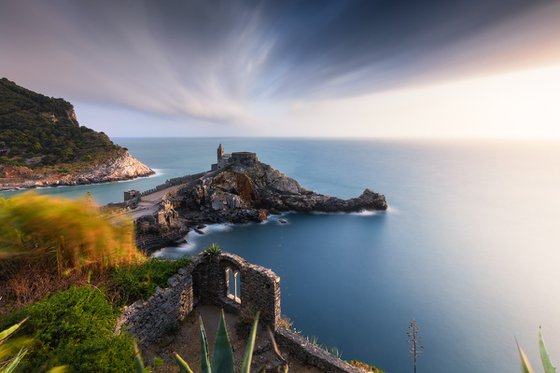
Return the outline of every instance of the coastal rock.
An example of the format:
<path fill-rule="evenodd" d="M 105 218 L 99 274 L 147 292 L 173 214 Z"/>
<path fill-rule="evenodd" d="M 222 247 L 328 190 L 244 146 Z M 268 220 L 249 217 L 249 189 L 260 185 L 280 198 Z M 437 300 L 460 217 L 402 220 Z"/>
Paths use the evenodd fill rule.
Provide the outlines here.
<path fill-rule="evenodd" d="M 105 162 L 85 167 L 76 172 L 64 174 L 54 171 L 50 173 L 40 172 L 35 172 L 27 167 L 5 166 L 0 171 L 0 189 L 14 189 L 53 186 L 90 184 L 123 180 L 152 175 L 154 171 L 142 163 L 125 151 L 120 155 Z"/>
<path fill-rule="evenodd" d="M 173 197 L 177 204 L 181 217 L 192 223 L 206 223 L 227 222 L 234 223 L 259 222 L 265 220 L 270 212 L 276 213 L 285 211 L 304 212 L 325 212 L 329 213 L 342 212 L 358 212 L 366 210 L 386 210 L 388 206 L 384 195 L 365 189 L 363 193 L 358 197 L 346 200 L 321 194 L 305 189 L 295 180 L 268 165 L 259 161 L 255 158 L 252 162 L 236 163 L 228 165 L 220 169 L 209 172 L 193 184 L 185 186 L 176 191 Z"/>

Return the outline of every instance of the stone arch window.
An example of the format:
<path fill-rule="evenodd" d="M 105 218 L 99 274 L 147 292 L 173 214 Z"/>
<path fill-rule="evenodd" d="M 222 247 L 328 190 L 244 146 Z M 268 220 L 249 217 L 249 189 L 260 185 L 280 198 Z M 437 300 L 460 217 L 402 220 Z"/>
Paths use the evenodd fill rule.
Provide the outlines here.
<path fill-rule="evenodd" d="M 226 293 L 227 297 L 239 303 L 241 302 L 240 295 L 240 275 L 239 271 L 232 270 L 231 268 L 227 267 L 225 271 L 226 277 Z"/>

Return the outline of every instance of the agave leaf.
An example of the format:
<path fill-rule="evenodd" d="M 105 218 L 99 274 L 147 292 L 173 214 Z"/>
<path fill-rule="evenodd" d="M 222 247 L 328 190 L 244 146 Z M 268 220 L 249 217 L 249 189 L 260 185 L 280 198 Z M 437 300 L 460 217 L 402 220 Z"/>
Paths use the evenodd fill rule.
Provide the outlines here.
<path fill-rule="evenodd" d="M 234 365 L 232 348 L 229 337 L 227 332 L 224 312 L 222 308 L 221 316 L 216 336 L 212 358 L 212 368 L 215 372 L 224 373 L 234 373 Z"/>
<path fill-rule="evenodd" d="M 13 373 L 23 358 L 27 353 L 27 349 L 21 349 L 18 353 L 7 366 L 3 368 L 1 372 L 4 373 Z"/>
<path fill-rule="evenodd" d="M 516 342 L 520 358 L 521 363 L 521 367 L 522 373 L 534 373 L 534 371 L 527 357 L 527 356 L 516 340 Z"/>
<path fill-rule="evenodd" d="M 257 313 L 254 323 L 252 327 L 246 347 L 244 352 L 244 356 L 241 371 L 241 373 L 250 373 L 250 370 L 255 342 L 258 325 L 259 317 L 259 313 Z"/>
<path fill-rule="evenodd" d="M 70 370 L 69 366 L 65 365 L 63 366 L 58 366 L 50 369 L 47 373 L 63 373 L 70 372 Z"/>
<path fill-rule="evenodd" d="M 541 328 L 539 326 L 539 347 L 541 358 L 545 373 L 555 373 L 556 371 L 555 367 L 552 364 L 548 353 L 546 349 L 544 340 Z"/>
<path fill-rule="evenodd" d="M 136 341 L 135 340 L 133 343 L 135 358 L 134 360 L 135 368 L 136 373 L 143 373 L 146 371 L 141 355 L 140 351 L 137 345 Z"/>
<path fill-rule="evenodd" d="M 207 337 L 204 326 L 203 321 L 201 316 L 199 316 L 199 331 L 201 343 L 201 369 L 202 373 L 211 373 L 212 370 L 209 359 L 208 346 Z"/>
<path fill-rule="evenodd" d="M 18 323 L 0 332 L 0 344 L 18 329 L 28 318 L 26 318 L 24 319 Z"/>
<path fill-rule="evenodd" d="M 179 367 L 179 369 L 180 373 L 193 373 L 193 372 L 185 360 L 182 359 L 181 356 L 176 353 L 174 353 L 174 355 L 176 362 Z"/>

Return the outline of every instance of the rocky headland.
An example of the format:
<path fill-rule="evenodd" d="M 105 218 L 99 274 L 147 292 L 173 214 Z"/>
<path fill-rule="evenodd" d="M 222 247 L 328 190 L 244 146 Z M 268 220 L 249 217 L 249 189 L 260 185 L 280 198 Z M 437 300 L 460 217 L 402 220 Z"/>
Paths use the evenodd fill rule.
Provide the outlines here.
<path fill-rule="evenodd" d="M 270 214 L 277 214 L 283 212 L 297 212 L 301 213 L 322 212 L 329 213 L 386 210 L 388 206 L 385 196 L 366 188 L 361 195 L 355 198 L 343 199 L 314 192 L 303 187 L 295 180 L 266 164 L 259 161 L 255 153 L 237 153 L 221 155 L 218 150 L 218 164 L 213 165 L 212 170 L 192 178 L 185 177 L 186 183 L 170 183 L 176 185 L 168 187 L 169 191 L 164 194 L 157 210 L 154 214 L 141 216 L 136 220 L 140 246 L 151 251 L 168 244 L 181 237 L 190 229 L 195 229 L 203 224 L 261 222 L 266 220 Z M 159 241 L 153 237 L 165 237 Z"/>
<path fill-rule="evenodd" d="M 151 175 L 155 172 L 130 155 L 127 149 L 114 144 L 105 133 L 95 131 L 79 124 L 73 106 L 63 99 L 48 97 L 19 86 L 3 77 L 0 81 L 0 190 L 37 187 L 97 183 L 122 180 Z"/>

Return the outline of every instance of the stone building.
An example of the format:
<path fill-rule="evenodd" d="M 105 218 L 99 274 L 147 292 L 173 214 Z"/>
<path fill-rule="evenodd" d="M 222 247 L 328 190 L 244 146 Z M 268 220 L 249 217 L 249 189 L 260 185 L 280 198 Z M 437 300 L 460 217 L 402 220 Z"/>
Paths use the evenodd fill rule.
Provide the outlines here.
<path fill-rule="evenodd" d="M 222 144 L 219 144 L 219 147 L 217 149 L 217 164 L 212 164 L 211 169 L 213 171 L 219 170 L 231 165 L 235 164 L 250 165 L 258 161 L 256 153 L 248 152 L 234 152 L 230 154 L 225 154 Z"/>

